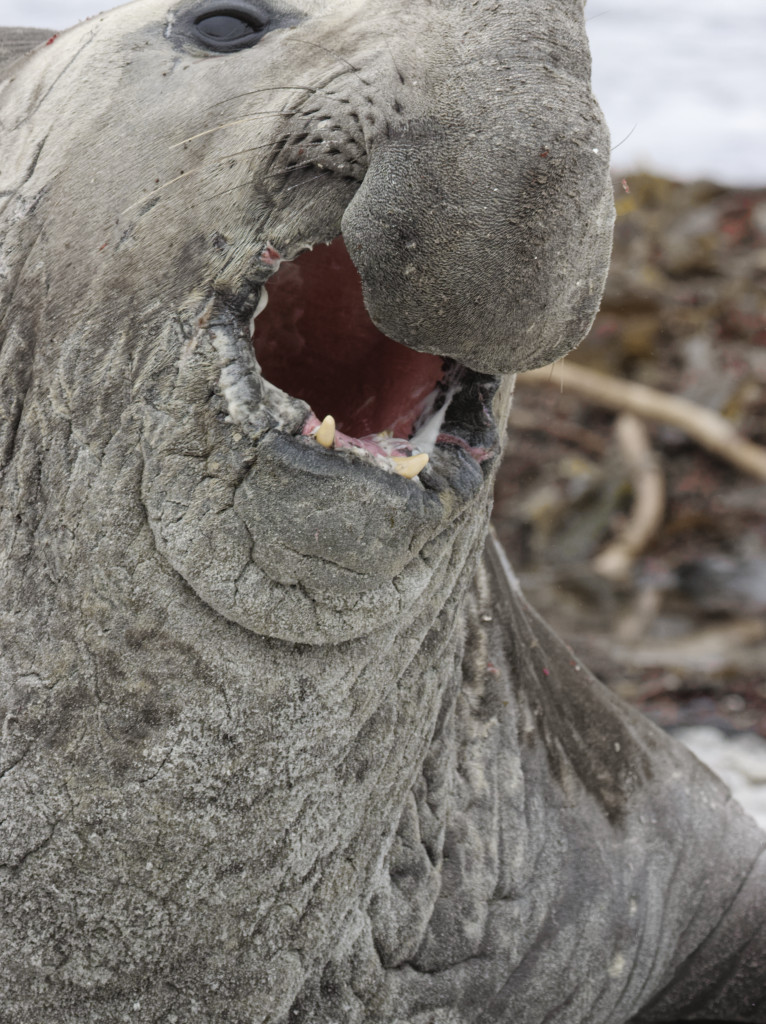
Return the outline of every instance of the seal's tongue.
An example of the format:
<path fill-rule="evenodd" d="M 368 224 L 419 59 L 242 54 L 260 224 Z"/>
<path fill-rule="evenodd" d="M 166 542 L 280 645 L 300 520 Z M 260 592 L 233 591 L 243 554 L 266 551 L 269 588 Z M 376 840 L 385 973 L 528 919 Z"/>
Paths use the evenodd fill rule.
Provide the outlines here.
<path fill-rule="evenodd" d="M 332 414 L 340 430 L 355 438 L 389 431 L 395 437 L 407 439 L 445 371 L 442 357 L 414 351 L 388 338 L 373 325 L 363 304 L 360 278 L 346 250 L 342 237 L 337 238 L 328 246 L 320 245 L 283 265 L 268 285 L 268 306 L 257 318 L 254 335 L 255 351 L 265 378 L 287 393 L 307 402 L 320 419 Z"/>

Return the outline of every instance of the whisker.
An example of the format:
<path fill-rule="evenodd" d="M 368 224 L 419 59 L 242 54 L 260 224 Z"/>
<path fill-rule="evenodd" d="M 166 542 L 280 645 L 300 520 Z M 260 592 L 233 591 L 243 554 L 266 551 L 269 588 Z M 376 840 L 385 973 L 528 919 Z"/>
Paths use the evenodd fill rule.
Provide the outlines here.
<path fill-rule="evenodd" d="M 263 175 L 264 178 L 276 177 L 282 175 L 287 175 L 293 171 L 317 165 L 315 160 L 311 159 L 285 167 L 279 170 Z M 330 168 L 319 168 L 323 171 L 330 170 Z"/>
<path fill-rule="evenodd" d="M 237 126 L 246 122 L 258 116 L 263 116 L 291 117 L 295 114 L 290 111 L 254 111 L 246 117 L 229 122 L 224 123 L 196 134 L 170 146 L 171 150 L 184 145 L 199 138 L 229 127 Z"/>
<path fill-rule="evenodd" d="M 274 143 L 270 142 L 246 148 L 226 155 L 213 161 L 216 164 L 221 163 L 238 156 L 265 149 L 271 149 L 279 153 L 283 148 L 283 142 Z"/>
<path fill-rule="evenodd" d="M 297 183 L 296 184 L 285 189 L 282 191 L 290 191 L 307 184 L 323 176 L 324 174 L 333 173 L 328 170 L 324 169 L 319 174 L 305 181 Z"/>
<path fill-rule="evenodd" d="M 205 196 L 205 200 L 211 200 L 223 196 L 240 189 L 253 186 L 253 180 L 248 180 L 235 185 L 214 194 Z M 319 178 L 328 173 L 332 174 L 331 169 L 321 169 L 320 173 L 304 181 L 299 182 L 294 185 L 284 189 L 284 192 L 293 190 Z M 268 175 L 269 177 L 275 175 Z"/>
<path fill-rule="evenodd" d="M 357 67 L 340 54 L 322 45 L 307 40 L 291 38 L 286 38 L 286 42 L 307 46 L 319 49 L 345 64 L 347 68 L 351 70 L 364 86 L 370 85 L 361 78 L 359 73 L 361 69 Z"/>
<path fill-rule="evenodd" d="M 163 183 L 121 211 L 119 216 L 122 216 L 129 211 L 147 201 L 152 197 L 178 181 L 191 176 L 200 172 L 203 168 L 198 168 L 183 173 L 172 179 Z"/>
<path fill-rule="evenodd" d="M 628 133 L 616 144 L 611 148 L 611 152 L 614 152 L 620 146 L 629 139 L 634 132 L 638 126 L 638 122 L 636 122 Z"/>
<path fill-rule="evenodd" d="M 317 88 L 308 86 L 285 86 L 281 87 L 273 86 L 251 90 L 230 96 L 208 106 L 207 109 L 210 110 L 226 103 L 233 102 L 234 100 L 257 94 L 264 92 L 281 91 L 302 91 L 312 93 L 318 92 Z"/>
<path fill-rule="evenodd" d="M 203 173 L 212 173 L 213 169 L 237 156 L 265 149 L 271 149 L 278 153 L 282 148 L 281 143 L 274 143 L 270 142 L 251 147 L 219 157 L 202 167 L 196 168 L 179 175 L 165 182 L 120 212 L 120 216 L 149 199 L 171 185 L 183 179 Z"/>
<path fill-rule="evenodd" d="M 324 90 L 346 71 L 339 71 L 329 72 L 326 76 L 324 80 L 320 80 L 315 86 L 302 85 L 290 86 L 272 86 L 263 87 L 233 95 L 209 105 L 206 109 L 210 110 L 229 102 L 252 95 L 274 91 L 302 91 L 311 94 L 315 94 Z"/>
<path fill-rule="evenodd" d="M 405 84 L 405 78 L 401 70 L 397 64 L 388 39 L 383 39 L 382 41 L 388 52 L 393 66 L 402 84 Z"/>
<path fill-rule="evenodd" d="M 206 202 L 223 196 L 240 189 L 253 186 L 253 180 L 249 180 L 235 185 L 216 193 L 203 197 Z"/>

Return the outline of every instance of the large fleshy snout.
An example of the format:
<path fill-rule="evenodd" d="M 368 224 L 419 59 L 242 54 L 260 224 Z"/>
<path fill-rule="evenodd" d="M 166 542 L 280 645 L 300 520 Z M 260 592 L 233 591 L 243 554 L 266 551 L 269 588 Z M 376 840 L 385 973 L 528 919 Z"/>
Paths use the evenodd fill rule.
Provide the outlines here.
<path fill-rule="evenodd" d="M 613 215 L 612 192 L 608 172 L 609 144 L 607 129 L 585 81 L 530 70 L 530 82 L 517 83 L 515 75 L 486 79 L 482 102 L 469 111 L 457 111 L 446 82 L 444 92 L 450 102 L 433 114 L 403 124 L 400 131 L 376 143 L 365 180 L 345 213 L 342 226 L 347 248 L 362 277 L 366 307 L 379 330 L 409 347 L 451 357 L 479 371 L 493 373 L 516 371 L 552 362 L 574 348 L 584 337 L 598 308 L 609 261 Z"/>

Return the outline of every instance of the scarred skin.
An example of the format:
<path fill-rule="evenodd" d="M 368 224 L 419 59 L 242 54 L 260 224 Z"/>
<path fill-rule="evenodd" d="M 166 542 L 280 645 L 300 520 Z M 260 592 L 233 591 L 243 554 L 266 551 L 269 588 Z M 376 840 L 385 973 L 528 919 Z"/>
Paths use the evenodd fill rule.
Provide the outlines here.
<path fill-rule="evenodd" d="M 260 378 L 247 321 L 277 261 L 343 233 L 376 326 L 397 340 L 499 378 L 486 392 L 496 425 L 506 422 L 515 371 L 555 360 L 580 341 L 594 315 L 606 272 L 612 216 L 607 134 L 591 92 L 581 4 L 573 0 L 305 1 L 270 8 L 270 30 L 254 48 L 212 57 L 189 37 L 189 15 L 204 5 L 140 0 L 73 29 L 0 72 L 0 789 L 0 1024 L 110 1024 L 123 1021 L 228 1024 L 598 1024 L 683 1020 L 766 1022 L 766 837 L 690 754 L 606 691 L 527 607 L 486 526 L 501 442 L 487 417 L 482 463 L 455 448 L 439 450 L 418 480 L 407 480 L 298 436 L 309 408 L 281 400 Z"/>

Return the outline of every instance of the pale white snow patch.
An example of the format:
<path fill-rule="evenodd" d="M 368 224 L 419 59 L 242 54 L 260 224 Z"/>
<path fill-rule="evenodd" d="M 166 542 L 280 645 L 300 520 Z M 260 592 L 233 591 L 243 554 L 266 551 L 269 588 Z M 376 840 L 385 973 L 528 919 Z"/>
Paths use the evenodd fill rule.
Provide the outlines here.
<path fill-rule="evenodd" d="M 674 730 L 673 735 L 682 742 L 729 787 L 734 797 L 762 828 L 766 830 L 766 741 L 756 734 L 746 733 L 728 736 L 718 729 L 711 727 L 696 726 Z"/>

